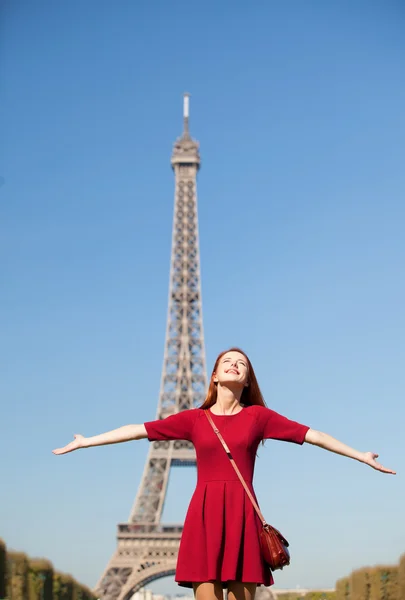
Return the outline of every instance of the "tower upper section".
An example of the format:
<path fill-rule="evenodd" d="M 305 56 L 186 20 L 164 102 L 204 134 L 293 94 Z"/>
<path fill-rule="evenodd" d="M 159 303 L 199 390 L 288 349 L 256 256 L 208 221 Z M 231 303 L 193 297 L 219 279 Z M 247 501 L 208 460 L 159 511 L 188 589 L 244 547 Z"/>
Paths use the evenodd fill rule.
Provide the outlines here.
<path fill-rule="evenodd" d="M 189 166 L 194 165 L 198 171 L 200 166 L 199 143 L 191 138 L 189 131 L 189 94 L 184 94 L 183 115 L 183 123 L 184 123 L 182 136 L 178 138 L 174 144 L 171 162 L 173 169 L 175 169 L 176 165 L 180 165 Z"/>

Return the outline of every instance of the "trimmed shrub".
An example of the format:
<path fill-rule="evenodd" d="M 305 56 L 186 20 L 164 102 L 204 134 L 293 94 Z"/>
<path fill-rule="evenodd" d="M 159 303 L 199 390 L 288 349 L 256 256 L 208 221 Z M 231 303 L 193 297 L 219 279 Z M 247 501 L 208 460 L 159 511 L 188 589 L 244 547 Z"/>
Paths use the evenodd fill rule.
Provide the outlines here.
<path fill-rule="evenodd" d="M 86 597 L 85 595 L 85 600 L 98 600 L 99 597 L 97 593 L 96 593 L 91 589 L 87 587 L 85 587 Z"/>
<path fill-rule="evenodd" d="M 78 582 L 74 580 L 73 585 L 73 596 L 72 600 L 84 600 L 84 592 L 83 588 Z"/>
<path fill-rule="evenodd" d="M 13 552 L 9 552 L 8 555 L 9 591 L 9 597 L 13 600 L 26 600 L 28 591 L 28 559 L 25 553 Z"/>
<path fill-rule="evenodd" d="M 69 575 L 64 574 L 56 572 L 55 571 L 53 579 L 53 600 L 73 600 L 73 592 L 74 582 L 73 578 Z"/>
<path fill-rule="evenodd" d="M 75 584 L 73 588 L 73 600 L 97 600 L 98 596 L 91 591 L 92 590 L 85 585 L 83 585 L 74 581 Z"/>
<path fill-rule="evenodd" d="M 335 596 L 336 600 L 350 600 L 350 581 L 349 577 L 344 577 L 346 578 L 342 578 L 336 582 L 336 592 Z"/>
<path fill-rule="evenodd" d="M 398 600 L 398 566 L 379 566 L 373 568 L 369 571 L 370 575 L 370 596 L 369 600 Z"/>
<path fill-rule="evenodd" d="M 400 558 L 398 569 L 398 599 L 400 600 L 404 598 L 405 598 L 405 554 L 403 554 Z"/>
<path fill-rule="evenodd" d="M 47 559 L 29 559 L 25 553 L 15 552 L 7 552 L 5 543 L 0 538 L 0 600 L 98 600 L 98 598 L 88 587 L 77 582 L 70 575 L 54 572 L 53 566 Z"/>
<path fill-rule="evenodd" d="M 3 540 L 0 537 L 0 599 L 6 598 L 7 594 L 7 582 L 8 578 L 7 557 L 7 553 L 6 546 Z"/>
<path fill-rule="evenodd" d="M 370 600 L 370 568 L 363 568 L 353 571 L 350 576 L 350 600 Z"/>
<path fill-rule="evenodd" d="M 74 581 L 73 594 L 73 600 L 97 600 L 98 597 L 86 586 L 78 583 Z"/>
<path fill-rule="evenodd" d="M 28 566 L 28 600 L 53 600 L 53 567 L 51 563 L 44 559 L 30 559 Z"/>

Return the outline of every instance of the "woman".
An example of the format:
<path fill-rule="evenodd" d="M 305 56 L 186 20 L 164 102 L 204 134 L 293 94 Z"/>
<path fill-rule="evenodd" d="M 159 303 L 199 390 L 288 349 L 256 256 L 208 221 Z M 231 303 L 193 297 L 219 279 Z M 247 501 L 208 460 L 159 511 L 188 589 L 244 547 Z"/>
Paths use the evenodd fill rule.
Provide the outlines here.
<path fill-rule="evenodd" d="M 215 362 L 206 399 L 200 409 L 186 410 L 163 419 L 136 425 L 128 425 L 103 434 L 88 438 L 75 434 L 74 441 L 63 448 L 53 450 L 54 454 L 63 454 L 77 449 L 146 438 L 150 441 L 179 439 L 192 441 L 196 449 L 198 476 L 197 485 L 186 516 L 179 552 L 175 578 L 179 585 L 193 588 L 196 600 L 218 600 L 223 598 L 223 588 L 228 587 L 228 600 L 254 600 L 256 586 L 273 584 L 271 573 L 265 566 L 261 558 L 259 542 L 260 521 L 220 442 L 202 409 L 207 409 L 229 447 L 235 461 L 253 494 L 252 481 L 257 447 L 262 440 L 270 438 L 301 444 L 306 442 L 362 462 L 381 472 L 395 474 L 376 462 L 377 453 L 356 451 L 328 435 L 286 418 L 266 407 L 250 361 L 240 349 L 233 348 L 220 354 Z"/>

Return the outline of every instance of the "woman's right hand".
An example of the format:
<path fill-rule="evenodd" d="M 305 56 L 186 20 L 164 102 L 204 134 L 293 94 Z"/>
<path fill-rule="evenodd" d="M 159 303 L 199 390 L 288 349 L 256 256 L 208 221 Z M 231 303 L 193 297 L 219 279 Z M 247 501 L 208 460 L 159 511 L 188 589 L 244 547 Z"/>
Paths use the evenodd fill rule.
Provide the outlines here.
<path fill-rule="evenodd" d="M 74 437 L 74 441 L 71 442 L 65 446 L 61 448 L 56 449 L 52 450 L 53 454 L 58 455 L 68 453 L 78 449 L 86 447 L 85 441 L 86 439 L 85 437 L 79 434 L 75 434 Z"/>

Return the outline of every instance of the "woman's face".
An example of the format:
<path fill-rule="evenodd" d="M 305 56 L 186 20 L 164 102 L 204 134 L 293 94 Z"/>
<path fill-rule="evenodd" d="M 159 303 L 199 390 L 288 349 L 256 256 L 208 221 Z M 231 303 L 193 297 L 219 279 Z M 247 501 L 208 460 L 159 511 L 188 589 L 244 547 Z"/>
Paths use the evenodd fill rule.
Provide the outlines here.
<path fill-rule="evenodd" d="M 231 384 L 243 387 L 248 385 L 248 363 L 246 357 L 238 351 L 231 351 L 224 354 L 219 361 L 216 370 L 213 375 L 213 381 L 224 385 Z"/>

